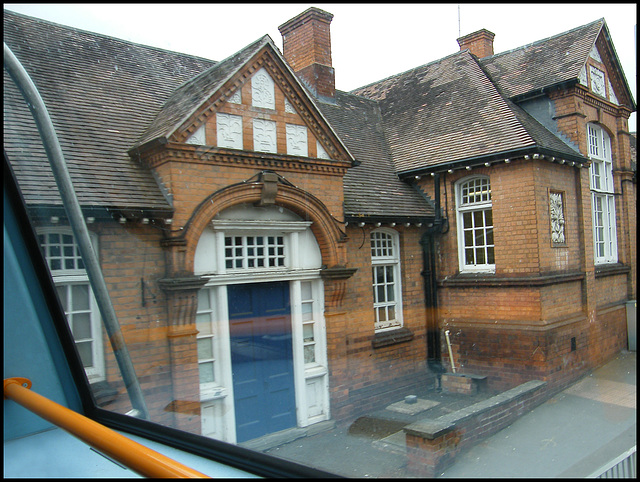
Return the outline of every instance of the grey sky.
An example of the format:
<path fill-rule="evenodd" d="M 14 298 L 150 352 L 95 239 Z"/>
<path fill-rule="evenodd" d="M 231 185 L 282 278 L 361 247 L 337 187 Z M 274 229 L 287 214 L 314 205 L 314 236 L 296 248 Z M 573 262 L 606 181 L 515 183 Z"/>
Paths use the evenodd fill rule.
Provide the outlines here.
<path fill-rule="evenodd" d="M 575 28 L 601 18 L 605 18 L 629 85 L 636 101 L 636 25 L 637 7 L 635 3 L 616 4 L 363 4 L 239 4 L 3 4 L 6 9 L 86 30 L 145 44 L 205 57 L 214 60 L 222 60 L 263 35 L 268 33 L 280 49 L 283 43 L 277 26 L 313 5 L 334 14 L 331 28 L 333 65 L 336 72 L 336 88 L 346 91 L 439 59 L 460 50 L 456 40 L 460 36 L 484 28 L 495 33 L 494 50 L 499 53 Z M 636 130 L 636 113 L 631 116 L 629 125 L 631 132 Z"/>

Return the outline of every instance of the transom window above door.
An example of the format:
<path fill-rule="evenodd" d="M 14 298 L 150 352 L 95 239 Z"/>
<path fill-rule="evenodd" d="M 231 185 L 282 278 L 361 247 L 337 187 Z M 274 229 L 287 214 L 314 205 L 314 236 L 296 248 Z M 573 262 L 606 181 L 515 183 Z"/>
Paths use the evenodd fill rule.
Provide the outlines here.
<path fill-rule="evenodd" d="M 211 221 L 202 234 L 197 246 L 194 261 L 197 268 L 197 274 L 214 275 L 219 279 L 229 276 L 236 280 L 250 277 L 252 282 L 256 282 L 256 276 L 263 278 L 283 275 L 287 272 L 290 279 L 292 272 L 301 273 L 310 270 L 319 270 L 322 266 L 322 257 L 318 243 L 311 229 L 312 222 L 304 220 L 285 208 L 276 206 L 266 207 L 257 207 L 245 205 L 237 205 L 223 211 Z"/>
<path fill-rule="evenodd" d="M 234 235 L 230 236 L 225 236 L 225 268 L 230 269 L 266 268 L 285 267 L 285 240 L 284 236 L 255 236 L 251 235 L 237 236 Z"/>

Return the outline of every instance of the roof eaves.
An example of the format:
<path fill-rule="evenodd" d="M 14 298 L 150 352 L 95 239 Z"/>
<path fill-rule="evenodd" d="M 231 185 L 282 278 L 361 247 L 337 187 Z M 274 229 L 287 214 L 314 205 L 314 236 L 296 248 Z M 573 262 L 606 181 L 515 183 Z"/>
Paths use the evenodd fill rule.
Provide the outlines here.
<path fill-rule="evenodd" d="M 561 152 L 536 145 L 526 147 L 485 155 L 461 159 L 405 171 L 399 172 L 398 176 L 402 179 L 424 175 L 446 172 L 450 173 L 456 170 L 471 170 L 475 167 L 483 166 L 488 167 L 495 164 L 504 163 L 509 163 L 513 160 L 521 158 L 526 159 L 546 159 L 552 162 L 556 162 L 560 164 L 589 165 L 591 160 L 577 153 L 573 154 L 566 152 Z"/>
<path fill-rule="evenodd" d="M 540 88 L 521 94 L 515 95 L 509 99 L 515 103 L 518 103 L 538 97 L 542 96 L 549 92 L 560 89 L 569 88 L 579 83 L 578 77 L 559 82 Z"/>
<path fill-rule="evenodd" d="M 346 223 L 353 223 L 372 224 L 376 223 L 385 224 L 412 224 L 419 225 L 431 223 L 435 220 L 435 215 L 426 216 L 422 215 L 411 216 L 401 215 L 396 216 L 390 215 L 365 215 L 345 214 L 344 218 Z"/>

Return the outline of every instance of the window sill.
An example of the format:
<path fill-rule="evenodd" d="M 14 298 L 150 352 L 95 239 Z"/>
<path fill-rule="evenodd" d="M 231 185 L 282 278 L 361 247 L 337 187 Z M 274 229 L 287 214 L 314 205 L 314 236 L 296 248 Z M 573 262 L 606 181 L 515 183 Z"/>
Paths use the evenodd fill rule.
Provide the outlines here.
<path fill-rule="evenodd" d="M 201 387 L 200 400 L 202 402 L 218 400 L 225 398 L 227 395 L 227 391 L 225 387 L 219 386 L 214 386 L 210 387 Z"/>
<path fill-rule="evenodd" d="M 317 364 L 310 364 L 305 367 L 305 379 L 315 378 L 326 375 L 328 372 L 327 368 L 321 365 Z"/>
<path fill-rule="evenodd" d="M 595 276 L 596 278 L 630 273 L 630 266 L 619 263 L 609 263 L 607 264 L 600 264 L 595 266 Z"/>
<path fill-rule="evenodd" d="M 578 281 L 584 279 L 584 273 L 577 271 L 572 272 L 550 273 L 549 274 L 526 276 L 498 276 L 486 274 L 477 274 L 461 273 L 457 275 L 443 279 L 438 279 L 438 286 L 448 288 L 487 287 L 538 287 L 567 282 Z"/>
<path fill-rule="evenodd" d="M 372 343 L 373 348 L 380 348 L 386 346 L 392 345 L 409 341 L 413 339 L 413 332 L 407 328 L 402 327 L 397 329 L 376 333 L 375 334 Z"/>

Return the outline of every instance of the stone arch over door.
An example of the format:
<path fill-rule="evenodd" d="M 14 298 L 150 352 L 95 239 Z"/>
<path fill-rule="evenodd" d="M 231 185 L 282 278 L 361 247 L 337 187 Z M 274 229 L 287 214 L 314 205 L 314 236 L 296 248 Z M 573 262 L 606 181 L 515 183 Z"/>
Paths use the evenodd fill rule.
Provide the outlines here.
<path fill-rule="evenodd" d="M 302 218 L 313 222 L 310 228 L 318 243 L 321 251 L 323 265 L 329 268 L 346 266 L 346 235 L 339 227 L 338 221 L 334 219 L 321 201 L 309 193 L 292 186 L 279 184 L 273 203 L 288 209 Z M 253 204 L 260 203 L 263 198 L 263 190 L 266 183 L 243 183 L 226 187 L 214 193 L 205 199 L 194 211 L 191 217 L 184 227 L 184 231 L 180 238 L 181 244 L 186 247 L 185 255 L 182 259 L 184 265 L 179 267 L 174 266 L 174 272 L 193 272 L 194 266 L 195 251 L 200 237 L 207 226 L 218 213 L 230 207 L 240 204 Z"/>
<path fill-rule="evenodd" d="M 323 280 L 321 276 L 322 256 L 319 243 L 311 229 L 312 222 L 278 203 L 251 202 L 217 203 L 230 206 L 205 216 L 214 218 L 205 223 L 193 258 L 195 276 L 207 281 L 200 294 L 196 320 L 197 335 L 204 348 L 199 354 L 199 362 L 204 366 L 215 360 L 201 380 L 202 435 L 234 442 L 240 442 L 297 426 L 303 427 L 326 420 L 330 417 Z M 251 198 L 236 196 L 234 200 Z"/>

